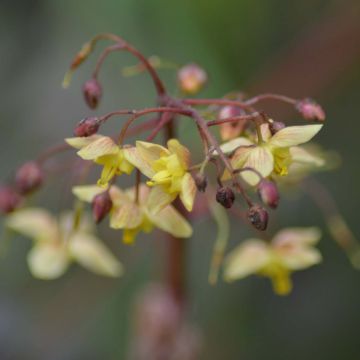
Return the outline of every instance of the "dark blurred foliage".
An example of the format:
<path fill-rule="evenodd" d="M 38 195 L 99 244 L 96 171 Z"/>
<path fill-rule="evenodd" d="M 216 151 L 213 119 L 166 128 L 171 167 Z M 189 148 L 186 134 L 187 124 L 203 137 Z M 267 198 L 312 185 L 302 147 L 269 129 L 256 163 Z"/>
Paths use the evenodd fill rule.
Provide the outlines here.
<path fill-rule="evenodd" d="M 299 97 L 313 96 L 324 106 L 328 115 L 327 123 L 319 138 L 320 143 L 339 152 L 344 160 L 338 172 L 323 173 L 317 177 L 329 188 L 356 234 L 360 234 L 358 210 L 360 174 L 358 159 L 360 56 L 360 5 L 358 0 L 310 0 L 296 1 L 274 0 L 188 0 L 176 1 L 122 0 L 88 1 L 1 0 L 0 6 L 0 107 L 1 179 L 6 179 L 14 168 L 33 157 L 45 147 L 60 141 L 71 133 L 75 122 L 91 113 L 83 103 L 80 87 L 90 74 L 95 58 L 87 62 L 75 75 L 70 90 L 64 91 L 59 84 L 73 55 L 88 38 L 101 31 L 113 32 L 123 36 L 149 55 L 153 54 L 181 63 L 196 61 L 208 70 L 211 80 L 204 96 L 220 96 L 229 90 L 240 89 L 254 94 L 261 91 L 280 92 Z M 358 332 L 360 324 L 360 273 L 351 268 L 345 255 L 332 240 L 326 230 L 320 244 L 325 260 L 322 265 L 295 275 L 295 289 L 289 297 L 279 298 L 272 294 L 269 283 L 261 279 L 249 279 L 232 285 L 222 284 L 212 288 L 207 281 L 214 226 L 210 220 L 204 218 L 195 223 L 195 235 L 188 245 L 188 284 L 190 319 L 203 330 L 205 341 L 202 359 L 327 359 L 358 360 Z M 120 280 L 103 279 L 75 267 L 59 281 L 47 282 L 32 279 L 26 266 L 25 256 L 30 245 L 27 239 L 16 237 L 9 240 L 5 231 L 1 238 L 2 257 L 0 265 L 0 359 L 27 360 L 124 359 L 128 349 L 132 310 L 136 293 L 151 279 L 161 279 L 165 240 L 158 233 L 152 238 L 140 238 L 134 248 L 121 245 L 119 234 L 101 225 L 99 231 L 126 266 L 126 275 Z M 97 114 L 121 107 L 142 107 L 153 103 L 154 93 L 147 75 L 130 78 L 121 78 L 121 67 L 135 63 L 128 55 L 114 54 L 100 74 L 104 88 L 104 98 Z M 310 200 L 299 193 L 283 199 L 276 213 L 272 212 L 270 233 L 289 225 L 325 225 L 319 213 Z M 71 195 L 62 195 L 69 190 L 70 176 L 65 172 L 52 181 L 34 201 L 40 201 L 55 211 L 71 205 Z M 279 121 L 298 121 L 298 115 L 284 105 L 264 106 Z M 233 224 L 231 248 L 251 233 L 246 226 Z M 180 129 L 185 143 L 194 147 L 197 141 L 190 122 L 184 122 Z M 162 70 L 170 89 L 175 89 L 175 76 L 170 70 Z M 119 126 L 116 122 L 106 127 L 107 132 Z"/>

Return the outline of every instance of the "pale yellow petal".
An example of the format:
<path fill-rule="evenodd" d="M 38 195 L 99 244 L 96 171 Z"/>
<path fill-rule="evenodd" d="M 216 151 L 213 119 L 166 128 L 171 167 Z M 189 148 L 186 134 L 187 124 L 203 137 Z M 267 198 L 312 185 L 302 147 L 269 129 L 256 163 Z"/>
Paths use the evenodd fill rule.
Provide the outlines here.
<path fill-rule="evenodd" d="M 147 142 L 140 141 L 136 141 L 136 147 L 138 150 L 140 154 L 147 163 L 151 164 L 158 159 L 163 156 L 170 155 L 170 154 L 169 150 L 164 147 L 160 145 Z"/>
<path fill-rule="evenodd" d="M 316 227 L 309 227 L 305 228 L 296 227 L 292 228 L 287 228 L 280 231 L 273 237 L 272 244 L 275 246 L 282 246 L 283 244 L 287 245 L 289 243 L 304 245 L 314 245 L 320 240 L 321 236 L 321 230 Z"/>
<path fill-rule="evenodd" d="M 268 123 L 264 123 L 260 125 L 260 130 L 263 141 L 267 142 L 272 136 L 272 134 L 270 130 L 269 125 Z"/>
<path fill-rule="evenodd" d="M 321 253 L 316 248 L 310 247 L 300 246 L 293 249 L 292 251 L 282 252 L 279 253 L 279 257 L 281 261 L 284 266 L 291 270 L 299 270 L 308 268 L 321 262 L 322 258 Z"/>
<path fill-rule="evenodd" d="M 128 202 L 118 207 L 114 206 L 110 216 L 110 227 L 114 229 L 119 229 L 128 228 L 132 229 L 138 227 L 142 223 L 143 219 L 143 214 L 141 210 L 137 204 L 130 202 Z"/>
<path fill-rule="evenodd" d="M 255 239 L 249 239 L 233 250 L 226 258 L 224 266 L 224 277 L 226 281 L 232 281 L 246 277 L 259 271 L 271 261 L 271 256 L 269 246 L 263 241 Z"/>
<path fill-rule="evenodd" d="M 101 135 L 95 135 L 97 134 L 87 137 L 80 137 L 66 138 L 65 141 L 67 143 L 71 146 L 77 149 L 80 149 L 86 146 L 102 137 Z"/>
<path fill-rule="evenodd" d="M 188 169 L 188 168 L 190 164 L 190 151 L 184 146 L 176 139 L 170 139 L 167 143 L 168 148 L 170 152 L 176 154 L 181 164 L 181 165 L 184 169 Z"/>
<path fill-rule="evenodd" d="M 238 137 L 238 138 L 231 140 L 221 145 L 220 148 L 223 152 L 223 153 L 228 154 L 234 151 L 240 147 L 247 147 L 253 145 L 254 143 L 247 138 L 243 137 Z M 217 153 L 215 150 L 212 154 L 217 155 Z"/>
<path fill-rule="evenodd" d="M 72 192 L 78 199 L 82 201 L 91 203 L 96 196 L 106 191 L 102 188 L 96 185 L 85 185 L 83 186 L 75 186 L 72 188 Z"/>
<path fill-rule="evenodd" d="M 158 212 L 168 205 L 173 201 L 174 201 L 177 195 L 176 193 L 171 193 L 165 192 L 161 186 L 154 186 L 150 192 L 147 202 L 147 207 L 149 211 L 156 214 Z"/>
<path fill-rule="evenodd" d="M 55 279 L 59 277 L 64 274 L 70 263 L 68 254 L 64 246 L 50 243 L 42 242 L 35 245 L 29 252 L 27 257 L 28 265 L 33 276 L 40 279 L 48 280 Z"/>
<path fill-rule="evenodd" d="M 132 147 L 128 148 L 123 148 L 123 153 L 126 160 L 138 169 L 146 176 L 149 178 L 151 178 L 154 176 L 155 172 L 147 158 L 144 158 L 138 148 Z"/>
<path fill-rule="evenodd" d="M 185 207 L 188 211 L 192 211 L 193 206 L 196 194 L 196 190 L 197 190 L 195 182 L 191 174 L 190 173 L 186 173 L 183 178 L 182 180 L 181 187 L 181 191 L 179 195 L 181 200 Z"/>
<path fill-rule="evenodd" d="M 73 258 L 84 267 L 93 272 L 98 274 L 113 277 L 121 276 L 123 272 L 123 266 L 101 241 L 93 235 L 77 232 L 69 239 L 69 250 Z"/>
<path fill-rule="evenodd" d="M 78 153 L 79 156 L 85 160 L 94 160 L 102 156 L 117 154 L 119 151 L 119 147 L 115 143 L 110 137 L 102 136 L 81 149 Z"/>
<path fill-rule="evenodd" d="M 321 124 L 316 124 L 314 125 L 292 126 L 286 127 L 277 132 L 269 141 L 268 144 L 274 148 L 279 147 L 289 147 L 299 145 L 307 142 L 311 140 L 321 129 L 323 125 Z"/>
<path fill-rule="evenodd" d="M 307 149 L 308 148 L 297 146 L 295 146 L 290 148 L 290 153 L 292 161 L 292 162 L 297 163 L 309 165 L 317 167 L 320 167 L 325 165 L 325 158 L 319 154 L 313 153 Z"/>
<path fill-rule="evenodd" d="M 116 185 L 112 185 L 109 190 L 109 194 L 114 206 L 120 206 L 131 201 L 131 200 L 125 191 L 124 191 L 117 186 Z"/>
<path fill-rule="evenodd" d="M 140 192 L 138 194 L 138 201 L 140 204 L 144 204 L 147 202 L 148 196 L 150 192 L 150 188 L 143 183 L 142 182 L 139 186 L 138 191 L 135 186 L 127 189 L 125 191 L 126 196 L 133 201 L 135 201 L 136 195 L 136 191 Z"/>

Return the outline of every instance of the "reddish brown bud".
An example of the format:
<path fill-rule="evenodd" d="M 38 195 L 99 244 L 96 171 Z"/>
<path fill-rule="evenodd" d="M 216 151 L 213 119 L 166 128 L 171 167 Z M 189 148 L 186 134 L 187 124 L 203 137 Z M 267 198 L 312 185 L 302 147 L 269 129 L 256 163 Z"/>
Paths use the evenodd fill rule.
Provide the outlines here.
<path fill-rule="evenodd" d="M 78 137 L 87 137 L 97 133 L 98 130 L 100 126 L 100 123 L 99 118 L 95 117 L 89 117 L 80 121 L 77 126 L 76 126 L 74 131 L 74 135 Z"/>
<path fill-rule="evenodd" d="M 247 122 L 243 120 L 239 120 L 241 121 L 236 121 L 232 122 L 224 123 L 220 125 L 220 132 L 222 140 L 227 141 L 235 138 L 239 136 L 244 130 L 247 124 Z M 230 106 L 225 106 L 221 108 L 218 115 L 218 119 L 221 120 L 235 117 L 239 116 L 244 115 L 244 111 L 238 107 L 229 105 Z"/>
<path fill-rule="evenodd" d="M 313 100 L 308 98 L 307 98 L 300 101 L 296 103 L 296 108 L 304 118 L 304 119 L 309 120 L 324 121 L 326 117 L 325 113 L 321 106 Z"/>
<path fill-rule="evenodd" d="M 273 135 L 284 128 L 285 128 L 285 124 L 282 122 L 275 121 L 271 121 L 269 124 L 269 128 L 272 135 Z"/>
<path fill-rule="evenodd" d="M 208 183 L 207 178 L 204 174 L 201 173 L 197 173 L 195 177 L 195 182 L 197 189 L 201 192 L 205 192 L 206 188 Z"/>
<path fill-rule="evenodd" d="M 268 222 L 268 213 L 264 208 L 259 205 L 255 204 L 249 209 L 247 214 L 248 218 L 252 224 L 255 228 L 262 231 L 266 230 Z"/>
<path fill-rule="evenodd" d="M 233 204 L 235 199 L 235 195 L 233 191 L 230 187 L 219 187 L 216 193 L 216 201 L 226 208 L 231 208 Z"/>
<path fill-rule="evenodd" d="M 22 201 L 22 197 L 13 189 L 7 186 L 1 186 L 0 189 L 0 212 L 3 214 L 8 214 L 15 210 L 15 209 L 19 207 Z"/>
<path fill-rule="evenodd" d="M 93 78 L 87 81 L 86 81 L 84 85 L 83 86 L 83 93 L 85 100 L 87 104 L 91 109 L 95 109 L 97 107 L 100 100 L 102 96 L 102 88 L 100 84 L 97 79 Z"/>
<path fill-rule="evenodd" d="M 22 165 L 17 171 L 15 175 L 15 183 L 17 189 L 21 195 L 26 195 L 38 189 L 42 184 L 44 179 L 44 175 L 42 170 L 38 163 L 34 161 L 30 161 Z"/>
<path fill-rule="evenodd" d="M 178 79 L 179 86 L 182 91 L 188 94 L 195 94 L 201 90 L 207 81 L 207 75 L 205 71 L 201 67 L 196 64 L 189 64 L 184 66 L 179 70 L 177 75 Z"/>
<path fill-rule="evenodd" d="M 92 206 L 92 211 L 94 220 L 96 223 L 100 223 L 106 216 L 110 211 L 112 207 L 113 204 L 108 191 L 107 191 L 98 195 L 93 199 Z"/>
<path fill-rule="evenodd" d="M 261 180 L 258 186 L 258 193 L 261 200 L 264 204 L 269 206 L 270 207 L 275 209 L 278 205 L 279 201 L 279 194 L 278 189 L 276 183 L 273 182 L 265 179 Z"/>

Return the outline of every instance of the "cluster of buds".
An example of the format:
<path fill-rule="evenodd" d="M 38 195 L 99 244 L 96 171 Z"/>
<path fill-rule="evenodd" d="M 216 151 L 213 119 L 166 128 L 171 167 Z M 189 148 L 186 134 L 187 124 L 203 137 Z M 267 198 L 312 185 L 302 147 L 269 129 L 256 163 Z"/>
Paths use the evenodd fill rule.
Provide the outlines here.
<path fill-rule="evenodd" d="M 326 117 L 325 112 L 321 106 L 316 102 L 312 99 L 308 98 L 301 100 L 296 103 L 296 108 L 303 117 L 305 119 L 310 121 L 314 121 L 313 120 L 322 122 L 324 121 Z"/>

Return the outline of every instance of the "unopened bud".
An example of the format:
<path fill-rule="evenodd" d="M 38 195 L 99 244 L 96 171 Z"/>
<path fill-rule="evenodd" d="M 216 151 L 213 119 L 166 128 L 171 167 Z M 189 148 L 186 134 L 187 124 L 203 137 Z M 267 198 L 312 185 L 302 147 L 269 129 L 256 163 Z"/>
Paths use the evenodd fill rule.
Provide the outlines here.
<path fill-rule="evenodd" d="M 196 64 L 189 64 L 182 67 L 178 72 L 177 76 L 180 89 L 185 93 L 190 94 L 195 94 L 201 90 L 207 81 L 207 75 L 205 71 L 201 67 Z"/>
<path fill-rule="evenodd" d="M 232 122 L 224 123 L 220 125 L 220 133 L 222 140 L 226 141 L 233 139 L 237 137 L 242 133 L 246 126 L 247 122 L 243 120 L 239 120 L 241 121 L 236 121 Z M 240 116 L 244 114 L 243 110 L 235 106 L 229 105 L 221 108 L 218 115 L 218 119 L 222 120 L 225 119 Z"/>
<path fill-rule="evenodd" d="M 300 101 L 296 103 L 296 108 L 306 120 L 314 120 L 319 121 L 321 122 L 325 120 L 326 116 L 324 111 L 322 107 L 312 99 L 307 98 Z"/>
<path fill-rule="evenodd" d="M 271 121 L 269 124 L 269 128 L 272 135 L 276 134 L 276 133 L 284 128 L 285 128 L 285 124 L 282 122 L 275 121 Z"/>
<path fill-rule="evenodd" d="M 13 189 L 10 187 L 6 186 L 2 186 L 1 188 L 0 186 L 0 212 L 3 214 L 8 214 L 15 210 L 15 209 L 19 207 L 22 201 L 22 197 Z"/>
<path fill-rule="evenodd" d="M 87 104 L 91 109 L 95 109 L 97 107 L 100 100 L 102 96 L 102 88 L 100 84 L 97 79 L 93 78 L 87 81 L 86 81 L 84 85 L 83 86 L 83 93 L 85 100 Z"/>
<path fill-rule="evenodd" d="M 219 187 L 216 193 L 216 201 L 226 208 L 231 208 L 233 204 L 235 199 L 235 195 L 233 191 L 230 187 Z"/>
<path fill-rule="evenodd" d="M 208 183 L 206 175 L 205 175 L 201 173 L 197 173 L 195 177 L 195 182 L 197 189 L 201 192 L 205 192 L 206 188 Z"/>
<path fill-rule="evenodd" d="M 76 55 L 72 61 L 71 64 L 70 69 L 73 70 L 74 70 L 84 62 L 87 58 L 93 49 L 93 44 L 90 42 L 88 42 L 84 44 L 81 49 Z"/>
<path fill-rule="evenodd" d="M 98 195 L 93 199 L 92 206 L 92 211 L 94 220 L 96 223 L 100 223 L 106 216 L 110 211 L 112 207 L 113 204 L 108 191 L 107 191 Z"/>
<path fill-rule="evenodd" d="M 15 175 L 15 183 L 17 189 L 21 195 L 26 195 L 38 189 L 42 184 L 44 179 L 44 175 L 42 170 L 38 163 L 34 161 L 30 161 L 22 165 L 17 171 Z"/>
<path fill-rule="evenodd" d="M 100 126 L 100 123 L 99 118 L 95 117 L 89 117 L 80 121 L 77 126 L 76 126 L 74 131 L 74 135 L 78 137 L 87 137 L 97 133 L 98 130 Z"/>
<path fill-rule="evenodd" d="M 268 213 L 264 208 L 259 205 L 255 204 L 249 209 L 247 214 L 248 218 L 253 226 L 257 229 L 262 231 L 266 230 L 268 222 Z"/>
<path fill-rule="evenodd" d="M 279 194 L 278 189 L 276 183 L 273 182 L 265 179 L 261 180 L 258 186 L 258 193 L 260 198 L 264 204 L 269 206 L 270 207 L 275 209 L 278 205 L 279 201 Z"/>

